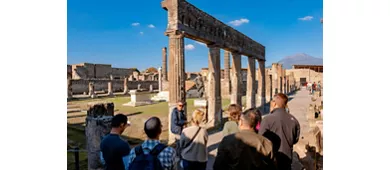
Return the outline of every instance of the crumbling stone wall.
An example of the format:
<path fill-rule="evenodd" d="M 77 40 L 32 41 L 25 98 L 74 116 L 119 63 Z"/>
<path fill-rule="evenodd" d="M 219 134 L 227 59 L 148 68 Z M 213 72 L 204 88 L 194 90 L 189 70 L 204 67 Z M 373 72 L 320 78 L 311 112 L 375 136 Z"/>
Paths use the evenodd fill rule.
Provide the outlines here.
<path fill-rule="evenodd" d="M 323 85 L 323 73 L 316 72 L 312 70 L 308 69 L 288 69 L 290 70 L 286 70 L 287 75 L 288 74 L 292 73 L 297 84 L 299 84 L 300 78 L 306 78 L 306 81 L 309 82 L 314 82 L 318 83 L 319 80 Z"/>
<path fill-rule="evenodd" d="M 72 81 L 72 85 L 71 86 L 73 94 L 82 94 L 83 92 L 87 92 L 88 94 L 88 85 L 90 81 L 94 81 L 94 87 L 95 91 L 103 91 L 107 92 L 108 88 L 108 82 L 111 81 L 107 79 L 105 80 L 84 80 L 80 79 L 78 80 L 70 80 Z M 158 81 L 128 81 L 127 85 L 129 90 L 136 89 L 137 89 L 139 83 L 140 85 L 141 83 L 141 88 L 145 89 L 149 89 L 149 88 L 151 84 L 153 85 L 153 89 L 158 89 Z M 113 92 L 123 92 L 124 88 L 124 80 L 112 80 Z"/>

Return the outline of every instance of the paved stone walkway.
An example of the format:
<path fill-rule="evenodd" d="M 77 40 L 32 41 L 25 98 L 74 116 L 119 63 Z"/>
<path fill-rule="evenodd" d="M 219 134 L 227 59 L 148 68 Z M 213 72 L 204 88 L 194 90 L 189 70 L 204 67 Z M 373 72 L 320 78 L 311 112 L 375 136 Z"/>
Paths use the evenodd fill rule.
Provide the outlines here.
<path fill-rule="evenodd" d="M 288 106 L 292 115 L 294 115 L 299 122 L 301 127 L 301 134 L 308 131 L 310 127 L 306 117 L 307 109 L 311 101 L 311 96 L 310 96 L 308 91 L 304 89 L 301 90 L 296 92 L 296 93 L 289 96 L 290 101 L 288 102 Z M 217 149 L 219 142 L 223 139 L 222 132 L 218 132 L 211 135 L 209 135 L 209 139 L 208 144 L 209 154 L 207 166 L 207 170 L 212 170 L 212 167 L 214 163 L 215 157 L 217 153 Z"/>

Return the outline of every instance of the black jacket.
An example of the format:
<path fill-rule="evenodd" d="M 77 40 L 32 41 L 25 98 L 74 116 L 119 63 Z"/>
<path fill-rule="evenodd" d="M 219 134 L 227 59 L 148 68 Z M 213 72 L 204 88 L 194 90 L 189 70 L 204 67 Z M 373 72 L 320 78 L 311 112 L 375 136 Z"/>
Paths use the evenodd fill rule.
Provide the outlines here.
<path fill-rule="evenodd" d="M 241 131 L 227 136 L 225 136 L 222 140 L 218 147 L 217 155 L 213 167 L 214 170 L 272 170 L 276 169 L 276 164 L 272 149 L 272 143 L 266 138 L 258 134 L 253 131 L 245 130 Z"/>
<path fill-rule="evenodd" d="M 177 108 L 175 108 L 172 110 L 171 117 L 171 131 L 172 133 L 180 135 L 183 129 L 184 124 L 187 122 L 187 118 L 184 112 L 184 110 L 180 111 L 179 112 Z"/>
<path fill-rule="evenodd" d="M 291 160 L 292 158 L 292 153 L 293 145 L 297 143 L 299 139 L 300 133 L 300 125 L 296 118 L 292 115 L 286 112 L 286 110 L 282 108 L 277 108 L 272 111 L 269 115 L 265 116 L 260 125 L 259 134 L 264 136 L 271 140 L 273 144 L 274 148 L 273 149 L 286 156 Z"/>

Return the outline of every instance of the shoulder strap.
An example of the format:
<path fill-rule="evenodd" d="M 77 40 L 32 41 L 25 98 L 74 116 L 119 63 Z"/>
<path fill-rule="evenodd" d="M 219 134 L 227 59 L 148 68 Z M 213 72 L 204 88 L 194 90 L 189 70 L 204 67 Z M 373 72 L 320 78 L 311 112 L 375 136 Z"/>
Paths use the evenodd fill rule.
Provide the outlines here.
<path fill-rule="evenodd" d="M 144 154 L 142 147 L 142 145 L 138 145 L 140 146 L 135 147 L 135 152 L 137 157 L 138 156 Z"/>
<path fill-rule="evenodd" d="M 194 136 L 193 136 L 189 142 L 189 143 L 186 144 L 182 149 L 186 148 L 192 143 L 194 139 L 198 134 L 201 128 L 199 126 L 198 129 Z"/>
<path fill-rule="evenodd" d="M 155 156 L 159 155 L 159 153 L 163 151 L 167 146 L 161 143 L 158 144 L 154 147 L 150 153 L 151 155 Z"/>

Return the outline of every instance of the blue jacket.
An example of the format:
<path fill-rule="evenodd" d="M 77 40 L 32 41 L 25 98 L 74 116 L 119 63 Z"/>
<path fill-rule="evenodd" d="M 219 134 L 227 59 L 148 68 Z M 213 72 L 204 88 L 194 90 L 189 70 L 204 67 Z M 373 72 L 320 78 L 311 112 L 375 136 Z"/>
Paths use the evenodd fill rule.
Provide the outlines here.
<path fill-rule="evenodd" d="M 184 110 L 180 111 L 179 112 L 177 108 L 175 108 L 172 110 L 171 117 L 171 131 L 172 133 L 180 135 L 183 129 L 184 124 L 187 122 L 187 118 L 184 112 Z"/>

